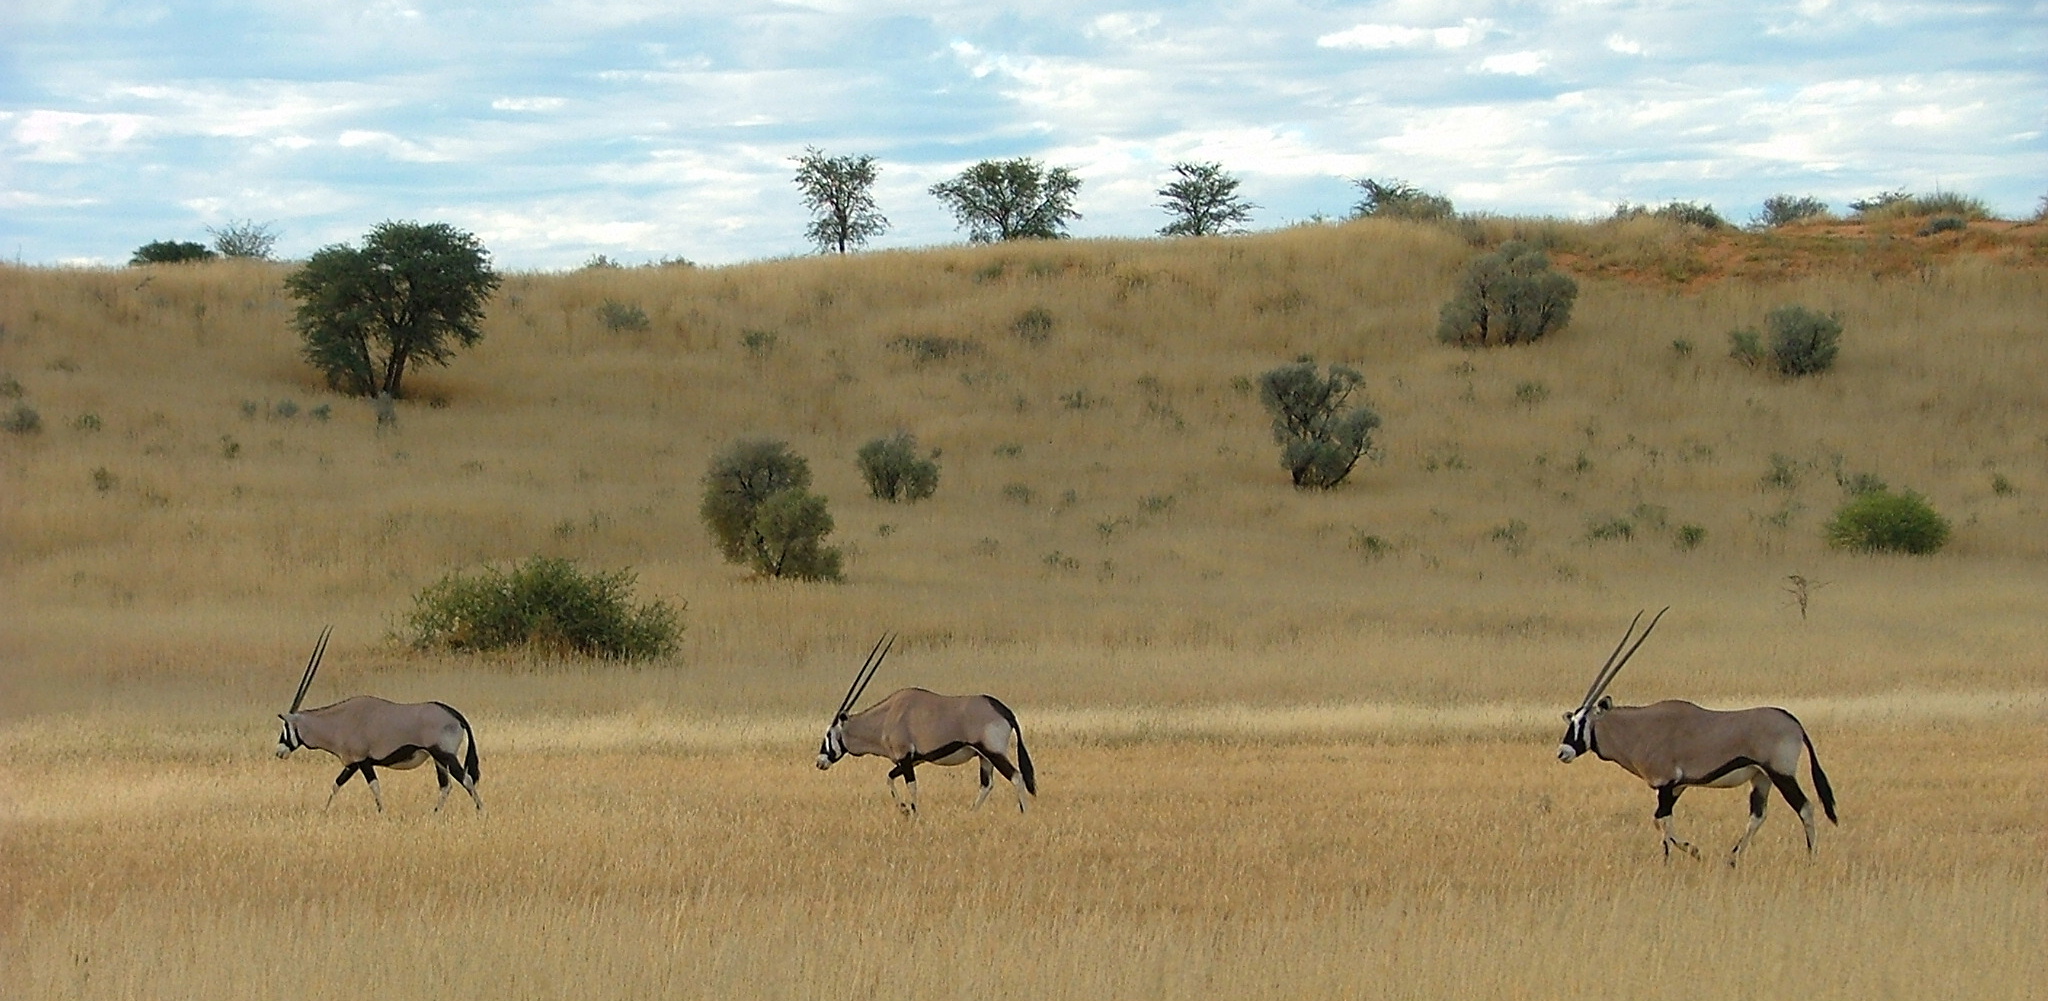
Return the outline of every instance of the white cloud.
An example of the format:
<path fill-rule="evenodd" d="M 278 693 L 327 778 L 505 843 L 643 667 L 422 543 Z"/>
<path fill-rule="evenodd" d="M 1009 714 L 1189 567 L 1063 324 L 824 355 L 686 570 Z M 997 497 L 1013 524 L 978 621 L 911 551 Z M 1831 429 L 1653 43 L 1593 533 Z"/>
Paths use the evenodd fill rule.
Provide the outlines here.
<path fill-rule="evenodd" d="M 1545 53 L 1533 51 L 1518 52 L 1494 55 L 1484 58 L 1479 65 L 1480 71 L 1495 74 L 1525 76 L 1533 75 L 1543 70 L 1548 63 Z"/>
<path fill-rule="evenodd" d="M 1628 55 L 1640 55 L 1644 52 L 1643 44 L 1618 33 L 1608 35 L 1605 45 L 1608 50 L 1616 53 Z"/>
<path fill-rule="evenodd" d="M 493 110 L 521 112 L 540 112 L 557 110 L 566 105 L 566 100 L 558 97 L 535 97 L 515 98 L 506 97 L 494 99 L 490 106 Z"/>
<path fill-rule="evenodd" d="M 1492 21 L 1467 18 L 1457 26 L 1426 28 L 1374 23 L 1360 24 L 1348 29 L 1319 36 L 1316 43 L 1319 47 L 1370 50 L 1432 47 L 1442 49 L 1456 49 L 1465 47 L 1483 38 L 1492 26 Z"/>

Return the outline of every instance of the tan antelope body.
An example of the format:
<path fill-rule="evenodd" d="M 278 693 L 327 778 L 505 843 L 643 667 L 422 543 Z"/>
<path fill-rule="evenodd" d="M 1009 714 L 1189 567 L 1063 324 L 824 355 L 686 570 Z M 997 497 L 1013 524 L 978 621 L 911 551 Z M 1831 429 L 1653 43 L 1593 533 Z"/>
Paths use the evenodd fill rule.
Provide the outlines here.
<path fill-rule="evenodd" d="M 283 759 L 301 746 L 326 751 L 345 764 L 331 789 L 327 807 L 350 778 L 360 773 L 370 788 L 379 811 L 384 810 L 376 768 L 412 769 L 432 760 L 441 791 L 435 808 L 438 812 L 449 796 L 451 777 L 460 783 L 480 811 L 483 807 L 475 787 L 479 776 L 479 757 L 473 730 L 460 712 L 442 702 L 396 703 L 372 696 L 355 696 L 324 707 L 301 711 L 299 707 L 318 667 L 329 633 L 323 632 L 289 713 L 279 715 L 283 723 L 275 754 Z M 467 742 L 467 756 L 457 758 Z"/>
<path fill-rule="evenodd" d="M 818 754 L 817 767 L 825 770 L 844 756 L 880 756 L 894 763 L 886 779 L 892 799 L 906 814 L 915 815 L 917 806 L 915 767 L 921 764 L 949 766 L 978 760 L 980 787 L 973 809 L 978 809 L 989 795 L 996 771 L 1014 784 L 1021 813 L 1036 792 L 1035 772 L 1013 711 L 990 695 L 946 696 L 917 687 L 898 690 L 857 715 L 847 713 L 889 650 L 879 642 L 826 732 Z M 898 798 L 894 781 L 904 779 L 906 796 Z"/>
<path fill-rule="evenodd" d="M 1796 779 L 1802 749 L 1807 756 L 1818 795 L 1831 824 L 1837 822 L 1834 794 L 1803 725 L 1784 708 L 1762 707 L 1727 711 L 1707 709 L 1683 700 L 1668 700 L 1645 706 L 1615 706 L 1603 691 L 1656 624 L 1655 618 L 1618 664 L 1612 654 L 1579 708 L 1565 714 L 1568 727 L 1556 753 L 1566 764 L 1587 752 L 1614 762 L 1643 780 L 1659 794 L 1656 813 L 1666 857 L 1674 845 L 1698 858 L 1699 850 L 1673 833 L 1672 811 L 1682 790 L 1696 786 L 1726 788 L 1750 784 L 1749 826 L 1730 852 L 1729 863 L 1733 865 L 1763 822 L 1771 788 L 1775 787 L 1801 818 L 1810 854 L 1814 850 L 1816 829 L 1812 806 Z"/>

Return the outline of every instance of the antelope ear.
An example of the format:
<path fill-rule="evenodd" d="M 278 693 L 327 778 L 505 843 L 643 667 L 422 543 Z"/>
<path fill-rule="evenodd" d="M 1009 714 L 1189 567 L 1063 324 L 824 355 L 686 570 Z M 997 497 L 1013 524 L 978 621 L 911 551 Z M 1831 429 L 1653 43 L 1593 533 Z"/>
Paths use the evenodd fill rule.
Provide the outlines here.
<path fill-rule="evenodd" d="M 1602 696 L 1596 706 L 1598 712 L 1605 713 L 1612 710 L 1614 706 L 1612 698 L 1608 696 Z"/>
<path fill-rule="evenodd" d="M 1562 714 L 1563 719 L 1569 722 L 1574 715 L 1574 712 L 1568 711 Z"/>

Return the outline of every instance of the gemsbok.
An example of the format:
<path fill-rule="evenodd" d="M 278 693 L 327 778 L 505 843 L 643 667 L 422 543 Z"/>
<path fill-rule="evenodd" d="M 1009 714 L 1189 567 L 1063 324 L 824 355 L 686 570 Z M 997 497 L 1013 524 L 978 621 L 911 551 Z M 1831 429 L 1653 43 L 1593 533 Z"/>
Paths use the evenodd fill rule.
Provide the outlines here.
<path fill-rule="evenodd" d="M 1692 786 L 1726 788 L 1750 784 L 1748 828 L 1728 855 L 1732 867 L 1763 822 L 1771 788 L 1775 786 L 1803 822 L 1808 853 L 1814 853 L 1816 829 L 1812 805 L 1796 780 L 1800 754 L 1804 748 L 1818 795 L 1830 822 L 1838 824 L 1834 794 L 1805 729 L 1789 711 L 1771 706 L 1728 711 L 1709 710 L 1687 701 L 1669 700 L 1646 706 L 1615 706 L 1604 691 L 1657 624 L 1667 607 L 1628 645 L 1642 613 L 1638 613 L 1577 709 L 1566 713 L 1567 728 L 1556 755 L 1565 764 L 1588 752 L 1615 763 L 1647 782 L 1659 795 L 1654 817 L 1661 830 L 1665 858 L 1675 846 L 1699 858 L 1699 849 L 1673 834 L 1672 812 L 1681 792 Z"/>
<path fill-rule="evenodd" d="M 439 811 L 449 797 L 451 776 L 462 785 L 480 811 L 484 808 L 475 787 L 479 777 L 477 745 L 469 723 L 456 709 L 439 702 L 401 704 L 370 696 L 352 697 L 327 706 L 301 711 L 300 707 L 316 673 L 331 633 L 331 626 L 320 636 L 288 713 L 280 715 L 283 725 L 275 752 L 281 760 L 302 746 L 329 752 L 345 764 L 323 809 L 330 807 L 341 787 L 359 772 L 371 790 L 379 813 L 385 809 L 375 768 L 412 769 L 432 759 L 441 791 L 434 810 Z M 457 758 L 467 739 L 467 756 Z"/>
<path fill-rule="evenodd" d="M 1015 786 L 1020 813 L 1026 809 L 1029 797 L 1036 794 L 1035 772 L 1013 711 L 991 695 L 943 696 L 918 687 L 897 690 L 862 712 L 848 714 L 894 644 L 892 636 L 877 641 L 826 731 L 815 764 L 823 771 L 845 756 L 884 756 L 894 764 L 887 777 L 891 798 L 906 815 L 916 816 L 917 804 L 915 767 L 921 764 L 951 766 L 978 759 L 980 768 L 980 790 L 972 809 L 979 809 L 991 791 L 993 773 L 998 771 Z M 903 778 L 907 794 L 899 799 L 894 780 Z"/>

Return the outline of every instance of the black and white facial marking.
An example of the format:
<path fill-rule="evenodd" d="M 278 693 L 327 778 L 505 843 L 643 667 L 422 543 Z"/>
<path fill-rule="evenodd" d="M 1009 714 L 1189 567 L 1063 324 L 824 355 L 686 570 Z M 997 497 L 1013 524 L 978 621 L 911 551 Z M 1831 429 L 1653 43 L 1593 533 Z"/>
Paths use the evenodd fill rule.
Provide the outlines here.
<path fill-rule="evenodd" d="M 288 716 L 280 715 L 282 726 L 275 753 L 281 759 L 288 756 L 299 747 L 304 746 L 297 733 L 294 723 Z"/>
<path fill-rule="evenodd" d="M 1595 718 L 1613 706 L 1610 698 L 1602 697 L 1597 705 L 1585 706 L 1564 714 L 1567 728 L 1557 750 L 1557 756 L 1560 762 L 1569 763 L 1592 750 L 1593 740 L 1592 725 Z"/>
<path fill-rule="evenodd" d="M 833 723 L 826 731 L 820 747 L 816 764 L 818 769 L 825 770 L 846 755 L 843 737 L 843 719 Z"/>

